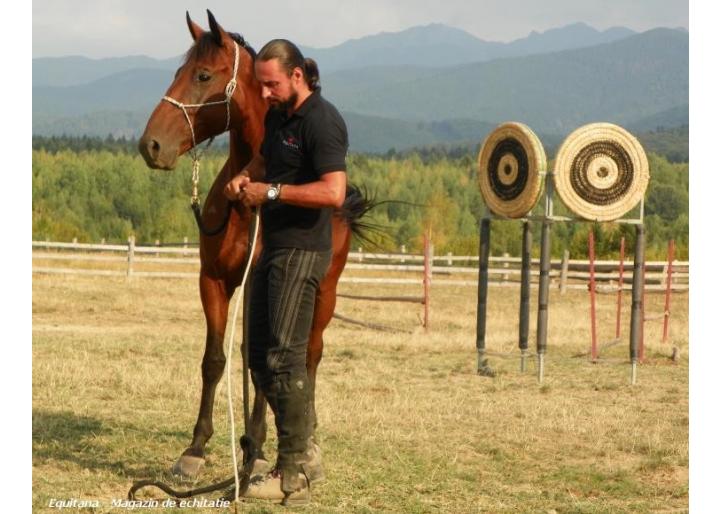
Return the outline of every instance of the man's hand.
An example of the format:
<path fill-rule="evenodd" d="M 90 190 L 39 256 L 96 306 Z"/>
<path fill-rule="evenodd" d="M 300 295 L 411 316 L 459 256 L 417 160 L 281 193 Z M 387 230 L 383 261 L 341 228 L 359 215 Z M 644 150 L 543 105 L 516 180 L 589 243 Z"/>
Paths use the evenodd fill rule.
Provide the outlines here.
<path fill-rule="evenodd" d="M 240 200 L 245 206 L 250 207 L 258 206 L 267 201 L 267 192 L 270 186 L 269 184 L 261 182 L 253 182 L 246 174 L 242 173 L 232 179 L 224 188 L 223 193 L 229 200 L 233 201 Z"/>
<path fill-rule="evenodd" d="M 244 193 L 241 199 L 245 206 L 250 207 L 259 206 L 267 201 L 267 193 L 270 187 L 270 184 L 259 182 L 248 182 L 244 189 Z"/>
<path fill-rule="evenodd" d="M 228 182 L 223 191 L 224 195 L 231 201 L 240 200 L 243 198 L 245 189 L 250 182 L 250 178 L 245 174 L 241 173 Z"/>

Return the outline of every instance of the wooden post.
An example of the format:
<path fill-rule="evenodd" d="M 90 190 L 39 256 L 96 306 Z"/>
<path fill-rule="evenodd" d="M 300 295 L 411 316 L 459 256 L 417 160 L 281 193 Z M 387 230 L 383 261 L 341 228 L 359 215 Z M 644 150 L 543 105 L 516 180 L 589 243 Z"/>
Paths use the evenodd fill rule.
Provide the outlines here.
<path fill-rule="evenodd" d="M 590 311 L 591 327 L 591 361 L 596 362 L 598 357 L 597 350 L 597 334 L 596 311 L 596 294 L 595 271 L 595 255 L 594 232 L 591 227 L 588 237 L 589 272 Z"/>
<path fill-rule="evenodd" d="M 448 252 L 446 256 L 447 257 L 447 261 L 446 261 L 448 266 L 452 266 L 453 263 L 452 258 L 453 254 L 452 252 Z"/>
<path fill-rule="evenodd" d="M 72 239 L 72 243 L 75 244 L 77 244 L 78 240 L 77 241 L 77 237 L 75 237 Z"/>
<path fill-rule="evenodd" d="M 675 248 L 675 244 L 674 240 L 670 240 L 668 246 L 668 255 L 667 272 L 666 287 L 664 315 L 663 336 L 662 342 L 666 343 L 668 339 L 670 311 L 670 305 L 672 285 L 672 265 L 674 258 Z"/>
<path fill-rule="evenodd" d="M 502 255 L 503 259 L 506 259 L 503 263 L 502 267 L 506 269 L 509 268 L 509 263 L 507 260 L 509 257 L 509 253 L 505 252 Z M 503 273 L 502 277 L 502 281 L 503 283 L 508 281 L 509 279 L 509 274 L 505 273 Z"/>
<path fill-rule="evenodd" d="M 542 383 L 544 376 L 544 359 L 547 347 L 547 340 L 549 305 L 549 277 L 551 264 L 550 259 L 550 243 L 551 221 L 545 220 L 542 225 L 541 240 L 540 277 L 539 281 L 538 302 L 537 327 L 537 336 L 538 376 L 538 382 Z"/>
<path fill-rule="evenodd" d="M 560 289 L 560 294 L 565 294 L 567 290 L 567 283 L 569 263 L 569 252 L 566 248 L 563 253 L 562 265 L 561 266 Z"/>
<path fill-rule="evenodd" d="M 186 235 L 183 239 L 183 248 L 186 250 L 188 247 L 188 238 Z M 188 252 L 184 251 L 182 256 L 186 256 Z"/>
<path fill-rule="evenodd" d="M 616 327 L 615 338 L 619 340 L 621 333 L 621 318 L 622 300 L 624 280 L 623 276 L 624 274 L 624 262 L 625 242 L 625 238 L 622 236 L 620 244 L 619 276 L 618 281 L 617 306 L 616 315 Z"/>
<path fill-rule="evenodd" d="M 433 246 L 431 240 L 431 231 L 427 230 L 424 236 L 424 277 L 423 281 L 424 291 L 424 328 L 427 333 L 429 330 L 429 313 L 430 293 L 430 289 L 432 277 L 433 255 Z"/>
<path fill-rule="evenodd" d="M 359 247 L 358 250 L 359 255 L 358 260 L 358 262 L 362 263 L 363 261 L 362 247 Z"/>
<path fill-rule="evenodd" d="M 158 247 L 160 246 L 160 242 L 157 238 L 155 241 L 155 246 Z M 156 257 L 159 256 L 159 253 L 155 253 Z"/>
<path fill-rule="evenodd" d="M 646 265 L 644 261 L 642 264 L 642 296 L 641 307 L 642 319 L 643 321 L 640 328 L 640 341 L 638 359 L 640 363 L 644 362 L 644 328 L 646 324 L 645 308 L 646 296 L 646 286 L 645 279 Z"/>
<path fill-rule="evenodd" d="M 529 222 L 525 221 L 523 224 L 523 237 L 521 263 L 521 279 L 520 298 L 519 327 L 519 347 L 521 355 L 520 371 L 525 373 L 528 350 L 530 307 L 531 259 L 532 235 Z"/>
<path fill-rule="evenodd" d="M 488 274 L 490 247 L 490 233 L 491 223 L 490 219 L 485 218 L 481 222 L 480 242 L 479 251 L 479 267 L 478 290 L 477 315 L 476 330 L 477 370 L 479 375 L 486 366 L 484 355 L 486 344 L 485 340 L 486 334 L 487 305 L 488 285 Z"/>
<path fill-rule="evenodd" d="M 102 237 L 101 242 L 100 244 L 104 245 L 106 244 L 106 240 L 107 239 L 103 238 Z"/>
<path fill-rule="evenodd" d="M 400 259 L 400 263 L 403 264 L 405 261 L 404 255 L 406 252 L 406 247 L 405 245 L 401 245 L 400 251 L 402 255 L 401 255 Z"/>
<path fill-rule="evenodd" d="M 135 235 L 128 237 L 128 245 L 127 274 L 127 278 L 130 279 L 133 273 L 133 267 L 135 247 Z"/>

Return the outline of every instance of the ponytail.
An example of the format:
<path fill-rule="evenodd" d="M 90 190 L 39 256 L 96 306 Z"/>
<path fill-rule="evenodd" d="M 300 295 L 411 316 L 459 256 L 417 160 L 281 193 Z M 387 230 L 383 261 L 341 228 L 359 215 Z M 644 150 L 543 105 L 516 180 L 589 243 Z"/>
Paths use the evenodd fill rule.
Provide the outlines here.
<path fill-rule="evenodd" d="M 318 65 L 317 65 L 316 61 L 311 58 L 305 58 L 303 68 L 305 79 L 311 91 L 314 91 L 318 89 L 320 85 L 319 82 L 320 81 Z"/>

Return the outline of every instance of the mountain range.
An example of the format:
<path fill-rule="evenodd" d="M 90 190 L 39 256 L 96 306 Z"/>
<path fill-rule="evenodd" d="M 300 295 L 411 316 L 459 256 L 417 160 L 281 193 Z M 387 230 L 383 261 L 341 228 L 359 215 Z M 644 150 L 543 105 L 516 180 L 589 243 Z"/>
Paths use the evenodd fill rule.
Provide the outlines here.
<path fill-rule="evenodd" d="M 465 63 L 482 62 L 505 57 L 515 57 L 592 46 L 617 40 L 636 34 L 632 30 L 620 27 L 599 31 L 583 23 L 577 23 L 560 28 L 549 30 L 543 33 L 532 32 L 529 36 L 507 43 L 485 41 L 459 29 L 440 24 L 432 24 L 394 33 L 381 33 L 374 36 L 351 40 L 329 49 L 301 47 L 304 54 L 322 62 L 322 70 L 327 72 L 361 67 L 407 65 L 429 67 L 448 67 Z"/>
<path fill-rule="evenodd" d="M 640 34 L 622 27 L 599 31 L 581 23 L 536 34 L 508 43 L 486 42 L 456 28 L 435 24 L 395 33 L 384 33 L 349 41 L 329 49 L 302 48 L 319 63 L 324 94 L 343 112 L 349 128 L 352 150 L 376 152 L 440 143 L 479 141 L 498 123 L 510 120 L 525 122 L 537 132 L 555 140 L 582 124 L 595 121 L 611 121 L 637 131 L 688 125 L 688 32 L 676 29 L 655 29 Z M 33 59 L 33 133 L 40 135 L 91 135 L 138 136 L 142 131 L 149 114 L 167 88 L 182 58 L 157 59 L 141 56 L 97 60 L 75 57 Z"/>

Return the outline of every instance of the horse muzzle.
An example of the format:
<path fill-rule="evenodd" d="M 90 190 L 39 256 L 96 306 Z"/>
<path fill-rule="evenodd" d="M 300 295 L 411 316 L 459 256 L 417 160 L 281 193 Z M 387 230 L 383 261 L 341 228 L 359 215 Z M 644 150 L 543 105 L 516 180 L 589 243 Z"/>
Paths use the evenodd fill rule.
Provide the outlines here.
<path fill-rule="evenodd" d="M 179 155 L 178 146 L 165 143 L 159 138 L 155 138 L 146 132 L 141 138 L 138 145 L 138 149 L 149 168 L 156 169 L 170 170 L 175 169 Z"/>

